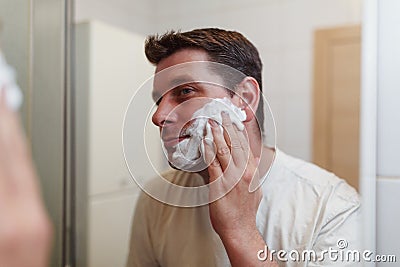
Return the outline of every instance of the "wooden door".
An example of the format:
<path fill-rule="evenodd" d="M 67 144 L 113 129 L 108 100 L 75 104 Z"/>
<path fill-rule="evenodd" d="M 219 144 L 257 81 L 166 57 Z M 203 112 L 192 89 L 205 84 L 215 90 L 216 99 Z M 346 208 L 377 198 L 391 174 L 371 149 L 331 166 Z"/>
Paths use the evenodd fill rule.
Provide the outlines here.
<path fill-rule="evenodd" d="M 314 61 L 314 77 L 313 144 L 313 162 L 347 180 L 349 184 L 358 190 L 359 170 L 359 122 L 360 100 L 361 30 L 361 26 L 350 26 L 337 28 L 317 30 L 315 34 Z"/>

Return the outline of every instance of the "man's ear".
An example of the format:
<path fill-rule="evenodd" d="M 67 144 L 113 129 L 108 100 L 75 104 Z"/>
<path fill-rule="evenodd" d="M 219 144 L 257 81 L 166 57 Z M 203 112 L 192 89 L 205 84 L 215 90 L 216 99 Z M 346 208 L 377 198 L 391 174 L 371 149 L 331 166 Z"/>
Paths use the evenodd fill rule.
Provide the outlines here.
<path fill-rule="evenodd" d="M 236 95 L 234 96 L 238 98 L 239 107 L 246 112 L 246 122 L 250 121 L 254 118 L 260 99 L 260 91 L 258 83 L 253 77 L 245 77 L 238 85 L 236 91 L 235 90 Z"/>

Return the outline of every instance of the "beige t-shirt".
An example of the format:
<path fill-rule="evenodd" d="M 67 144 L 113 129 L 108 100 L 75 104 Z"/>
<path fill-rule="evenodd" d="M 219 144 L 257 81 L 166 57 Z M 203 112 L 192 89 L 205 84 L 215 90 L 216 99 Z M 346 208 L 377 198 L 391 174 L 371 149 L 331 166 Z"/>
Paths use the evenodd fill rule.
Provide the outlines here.
<path fill-rule="evenodd" d="M 340 253 L 342 249 L 338 247 L 338 240 L 346 240 L 340 244 L 347 244 L 347 249 L 358 249 L 360 245 L 359 235 L 360 223 L 360 204 L 357 192 L 343 180 L 328 172 L 314 165 L 289 156 L 277 149 L 275 160 L 268 176 L 262 186 L 263 195 L 256 218 L 258 229 L 270 250 L 282 251 L 277 260 L 280 266 L 319 266 L 323 265 L 352 266 L 357 264 L 351 261 L 347 263 L 340 260 Z M 174 207 L 162 203 L 142 193 L 137 204 L 132 225 L 130 248 L 127 266 L 131 267 L 138 266 L 187 267 L 191 266 L 196 267 L 230 266 L 228 257 L 220 238 L 213 229 L 210 222 L 208 206 L 189 208 Z M 199 182 L 199 175 L 173 170 L 165 174 L 166 178 L 184 185 L 189 186 Z M 302 254 L 306 250 L 313 250 L 317 256 L 315 263 L 302 260 Z M 336 262 L 324 251 L 330 248 L 338 250 L 336 254 L 338 258 Z M 319 261 L 322 254 L 324 253 L 324 261 Z M 254 251 L 254 257 L 257 257 L 258 251 Z"/>

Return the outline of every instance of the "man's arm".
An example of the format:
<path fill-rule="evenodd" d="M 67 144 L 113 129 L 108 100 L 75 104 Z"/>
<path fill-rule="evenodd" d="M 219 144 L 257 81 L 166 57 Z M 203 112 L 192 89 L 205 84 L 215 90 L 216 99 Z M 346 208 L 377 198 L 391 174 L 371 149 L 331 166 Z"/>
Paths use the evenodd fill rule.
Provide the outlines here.
<path fill-rule="evenodd" d="M 44 206 L 39 187 L 31 156 L 22 131 L 17 114 L 11 110 L 6 106 L 5 95 L 5 90 L 0 90 L 0 266 L 13 267 L 21 266 L 44 267 L 48 265 L 51 248 L 51 242 L 53 234 L 51 223 Z"/>
<path fill-rule="evenodd" d="M 258 231 L 256 225 L 256 214 L 262 197 L 262 193 L 260 189 L 252 192 L 251 187 L 252 183 L 259 181 L 258 166 L 258 159 L 254 158 L 253 154 L 250 149 L 247 139 L 244 133 L 233 126 L 228 114 L 222 113 L 224 133 L 214 121 L 210 121 L 216 147 L 216 157 L 214 157 L 211 146 L 205 143 L 206 151 L 206 160 L 211 164 L 208 168 L 210 179 L 210 199 L 216 199 L 212 196 L 220 195 L 224 192 L 229 192 L 225 196 L 209 205 L 211 224 L 220 237 L 224 245 L 230 260 L 232 266 L 277 266 L 277 263 L 269 260 L 265 262 L 260 261 L 257 256 L 257 252 L 262 249 L 267 245 Z"/>

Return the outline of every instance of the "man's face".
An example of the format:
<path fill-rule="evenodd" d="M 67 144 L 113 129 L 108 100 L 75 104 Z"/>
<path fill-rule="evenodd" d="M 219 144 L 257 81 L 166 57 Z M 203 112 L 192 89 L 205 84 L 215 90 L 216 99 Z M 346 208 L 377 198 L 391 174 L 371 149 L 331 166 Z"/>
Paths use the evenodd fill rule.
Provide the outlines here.
<path fill-rule="evenodd" d="M 201 50 L 193 49 L 185 49 L 175 53 L 161 61 L 157 66 L 154 80 L 153 99 L 157 104 L 157 108 L 152 117 L 153 123 L 159 127 L 161 136 L 170 161 L 175 150 L 174 146 L 190 136 L 185 134 L 185 130 L 190 126 L 193 113 L 200 108 L 212 98 L 217 98 L 230 97 L 229 93 L 222 85 L 222 78 L 217 75 L 207 68 L 205 64 L 189 63 L 196 61 L 209 61 L 207 53 Z"/>

